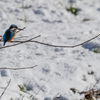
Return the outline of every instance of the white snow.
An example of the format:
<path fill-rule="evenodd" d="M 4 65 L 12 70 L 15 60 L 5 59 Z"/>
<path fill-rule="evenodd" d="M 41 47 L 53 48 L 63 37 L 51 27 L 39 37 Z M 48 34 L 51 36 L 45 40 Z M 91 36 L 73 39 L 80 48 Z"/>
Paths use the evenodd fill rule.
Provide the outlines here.
<path fill-rule="evenodd" d="M 27 43 L 23 44 L 13 47 L 2 49 L 0 49 L 0 67 L 11 67 L 15 68 L 19 67 L 30 67 L 36 65 L 38 66 L 32 69 L 22 70 L 15 70 L 17 71 L 9 70 L 0 70 L 0 95 L 10 79 L 11 79 L 11 83 L 2 97 L 2 100 L 22 100 L 23 95 L 24 96 L 23 100 L 31 100 L 30 93 L 34 96 L 39 100 L 52 100 L 57 94 L 61 95 L 62 99 L 60 100 L 79 100 L 84 96 L 77 94 L 73 94 L 70 88 L 75 88 L 81 91 L 90 90 L 96 82 L 96 81 L 100 76 L 100 53 L 93 53 L 92 49 L 100 46 L 100 36 L 90 42 L 78 47 L 74 48 L 57 48 L 43 45 L 34 43 Z M 29 36 L 24 38 L 20 39 L 15 38 L 14 40 L 25 40 L 38 35 L 42 36 L 34 40 L 40 41 L 46 43 L 58 45 L 74 45 L 85 41 L 99 34 L 100 30 L 100 0 L 75 0 L 73 6 L 81 9 L 77 16 L 75 16 L 66 10 L 70 5 L 68 0 L 0 0 L 0 35 L 4 36 L 3 35 L 6 29 L 8 29 L 11 24 L 16 24 L 19 28 L 27 27 L 24 31 L 18 33 L 16 37 L 23 36 Z M 19 90 L 21 89 L 17 86 L 20 85 L 24 87 L 24 91 L 27 91 L 27 93 Z M 100 82 L 96 85 L 95 89 L 100 89 Z M 91 73 L 92 70 L 94 73 L 92 76 L 87 73 Z M 88 21 L 81 21 L 85 19 L 91 19 Z M 13 43 L 6 43 L 7 46 Z M 1 47 L 3 43 L 1 41 L 0 45 Z M 44 84 L 44 86 L 41 90 L 41 88 Z"/>

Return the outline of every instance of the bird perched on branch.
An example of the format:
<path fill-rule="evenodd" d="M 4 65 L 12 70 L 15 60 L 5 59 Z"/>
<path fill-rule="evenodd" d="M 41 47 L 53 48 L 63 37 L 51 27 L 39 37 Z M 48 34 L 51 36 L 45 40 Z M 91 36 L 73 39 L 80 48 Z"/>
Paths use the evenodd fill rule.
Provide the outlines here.
<path fill-rule="evenodd" d="M 3 36 L 3 45 L 4 47 L 6 42 L 11 42 L 14 38 L 16 35 L 17 31 L 15 30 L 23 30 L 19 28 L 15 25 L 13 24 L 9 27 L 10 28 L 6 30 Z"/>

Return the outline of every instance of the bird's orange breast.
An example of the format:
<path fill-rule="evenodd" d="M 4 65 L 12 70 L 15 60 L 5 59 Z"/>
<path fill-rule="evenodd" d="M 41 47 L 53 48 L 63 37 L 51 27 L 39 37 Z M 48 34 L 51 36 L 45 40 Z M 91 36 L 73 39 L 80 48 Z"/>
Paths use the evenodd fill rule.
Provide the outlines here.
<path fill-rule="evenodd" d="M 12 41 L 15 37 L 17 33 L 15 30 L 14 36 L 8 41 L 8 42 Z"/>

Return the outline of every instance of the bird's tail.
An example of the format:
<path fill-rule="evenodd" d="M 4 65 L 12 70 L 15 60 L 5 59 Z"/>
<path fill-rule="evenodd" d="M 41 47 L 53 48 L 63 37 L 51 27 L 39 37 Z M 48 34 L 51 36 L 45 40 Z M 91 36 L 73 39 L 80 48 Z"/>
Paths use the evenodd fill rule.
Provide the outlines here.
<path fill-rule="evenodd" d="M 5 43 L 4 41 L 3 46 L 5 46 L 6 41 Z"/>

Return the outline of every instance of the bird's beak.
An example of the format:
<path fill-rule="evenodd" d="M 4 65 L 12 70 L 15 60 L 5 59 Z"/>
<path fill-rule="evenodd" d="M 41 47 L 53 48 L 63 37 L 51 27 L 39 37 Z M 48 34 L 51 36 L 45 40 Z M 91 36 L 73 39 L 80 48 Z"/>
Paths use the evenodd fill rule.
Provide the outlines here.
<path fill-rule="evenodd" d="M 23 27 L 25 28 L 20 29 L 22 28 L 16 28 L 20 31 L 23 30 L 27 27 Z"/>

